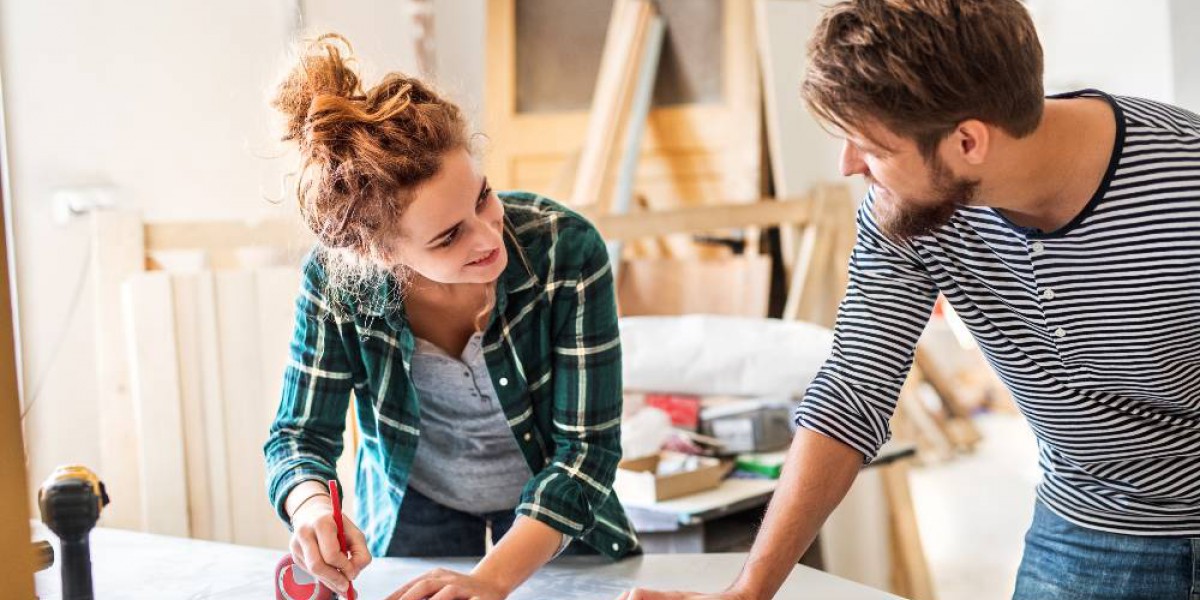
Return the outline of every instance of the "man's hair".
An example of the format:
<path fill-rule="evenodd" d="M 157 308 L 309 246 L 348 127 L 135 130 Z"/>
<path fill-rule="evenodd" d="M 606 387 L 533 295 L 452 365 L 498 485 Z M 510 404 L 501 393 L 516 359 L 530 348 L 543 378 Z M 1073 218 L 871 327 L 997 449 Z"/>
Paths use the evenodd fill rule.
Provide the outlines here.
<path fill-rule="evenodd" d="M 914 140 L 926 158 L 934 157 L 938 143 L 964 120 L 976 119 L 998 127 L 1016 138 L 1032 133 L 1040 122 L 1044 102 L 1042 49 L 1030 16 L 1020 0 L 845 0 L 830 7 L 817 27 L 808 49 L 809 63 L 801 93 L 815 116 L 841 131 L 861 133 L 862 126 L 876 122 L 906 138 Z"/>

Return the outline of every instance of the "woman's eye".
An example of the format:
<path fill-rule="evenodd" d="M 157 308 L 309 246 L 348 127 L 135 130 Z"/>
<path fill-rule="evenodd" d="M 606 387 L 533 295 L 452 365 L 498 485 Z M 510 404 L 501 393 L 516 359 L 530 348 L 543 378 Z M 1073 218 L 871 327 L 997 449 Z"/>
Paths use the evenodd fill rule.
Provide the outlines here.
<path fill-rule="evenodd" d="M 490 198 L 492 193 L 492 188 L 486 187 L 480 197 L 477 201 L 477 209 L 485 205 Z"/>
<path fill-rule="evenodd" d="M 437 244 L 437 247 L 444 248 L 450 246 L 457 238 L 459 232 L 457 228 L 443 239 L 443 241 Z"/>

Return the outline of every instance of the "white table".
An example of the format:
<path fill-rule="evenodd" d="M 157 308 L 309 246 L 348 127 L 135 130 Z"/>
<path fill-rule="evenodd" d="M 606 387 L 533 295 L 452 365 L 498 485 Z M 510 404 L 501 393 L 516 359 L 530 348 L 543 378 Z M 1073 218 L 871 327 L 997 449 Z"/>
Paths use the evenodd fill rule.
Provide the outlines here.
<path fill-rule="evenodd" d="M 273 568 L 284 552 L 116 530 L 96 529 L 91 538 L 94 585 L 98 600 L 238 600 L 273 600 Z M 563 557 L 544 568 L 512 596 L 511 600 L 610 600 L 630 586 L 707 591 L 719 590 L 732 581 L 745 560 L 745 554 L 707 554 L 703 555 L 648 555 L 613 563 L 601 557 Z M 436 566 L 465 571 L 475 563 L 474 559 L 376 559 L 355 584 L 364 600 L 378 600 L 412 578 Z M 789 599 L 850 600 L 893 600 L 898 597 L 798 565 L 777 597 Z M 60 595 L 58 569 L 52 568 L 36 575 L 38 598 L 57 599 Z M 42 527 L 38 527 L 35 538 L 58 542 Z"/>

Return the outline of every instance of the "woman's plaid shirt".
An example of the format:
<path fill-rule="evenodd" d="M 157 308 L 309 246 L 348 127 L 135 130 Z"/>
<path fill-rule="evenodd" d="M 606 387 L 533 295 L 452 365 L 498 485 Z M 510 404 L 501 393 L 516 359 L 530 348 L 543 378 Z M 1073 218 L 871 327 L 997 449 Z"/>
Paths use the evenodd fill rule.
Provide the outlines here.
<path fill-rule="evenodd" d="M 579 215 L 546 198 L 523 192 L 500 193 L 506 212 L 508 265 L 496 284 L 496 302 L 483 338 L 487 365 L 508 423 L 533 473 L 515 512 L 536 519 L 616 559 L 637 550 L 638 540 L 611 486 L 620 456 L 620 420 L 622 409 L 621 355 L 613 279 L 605 244 L 595 228 Z M 389 283 L 360 301 L 328 297 L 321 261 L 314 253 L 305 263 L 303 285 L 297 300 L 296 323 L 280 406 L 265 447 L 269 495 L 282 518 L 285 496 L 301 481 L 334 479 L 336 458 L 341 454 L 348 403 L 355 399 L 361 441 L 357 459 L 357 518 L 374 555 L 384 555 L 392 538 L 420 433 L 418 396 L 409 374 L 415 339 Z M 343 310 L 329 310 L 335 300 Z"/>

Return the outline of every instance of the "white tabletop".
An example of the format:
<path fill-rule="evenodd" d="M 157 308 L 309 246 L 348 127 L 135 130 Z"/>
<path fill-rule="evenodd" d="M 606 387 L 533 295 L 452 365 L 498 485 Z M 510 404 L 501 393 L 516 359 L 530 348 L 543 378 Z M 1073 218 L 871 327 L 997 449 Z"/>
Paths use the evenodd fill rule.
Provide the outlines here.
<path fill-rule="evenodd" d="M 98 600 L 150 600 L 175 599 L 268 600 L 274 597 L 272 582 L 274 566 L 284 552 L 116 530 L 98 529 L 91 536 L 94 586 Z M 511 600 L 556 600 L 613 599 L 630 586 L 717 591 L 733 580 L 745 560 L 745 554 L 706 554 L 702 555 L 647 555 L 613 563 L 601 557 L 563 557 L 547 566 L 512 596 Z M 376 559 L 355 584 L 364 600 L 381 599 L 408 580 L 436 566 L 468 571 L 475 559 Z M 885 600 L 897 597 L 798 565 L 777 597 L 831 600 Z M 60 593 L 57 568 L 52 568 L 36 575 L 38 598 L 57 599 Z M 38 528 L 36 538 L 57 541 L 43 528 Z"/>

